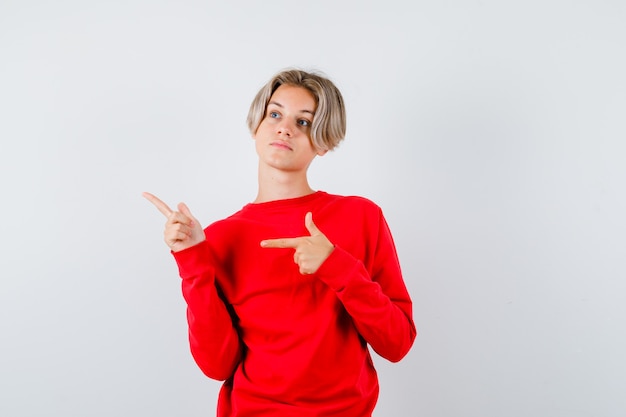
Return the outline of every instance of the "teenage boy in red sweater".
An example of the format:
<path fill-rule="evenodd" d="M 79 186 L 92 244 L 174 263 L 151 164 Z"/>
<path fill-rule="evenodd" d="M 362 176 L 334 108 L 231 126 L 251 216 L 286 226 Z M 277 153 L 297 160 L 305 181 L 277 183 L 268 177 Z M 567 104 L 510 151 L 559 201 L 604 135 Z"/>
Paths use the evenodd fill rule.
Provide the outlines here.
<path fill-rule="evenodd" d="M 217 410 L 218 417 L 251 416 L 334 416 L 357 417 L 371 416 L 377 400 L 379 388 L 368 345 L 382 357 L 394 362 L 404 358 L 417 334 L 412 318 L 412 303 L 403 280 L 393 240 L 380 208 L 365 198 L 339 196 L 313 190 L 307 181 L 307 170 L 313 159 L 331 150 L 343 139 L 345 132 L 345 110 L 341 94 L 331 81 L 317 74 L 296 70 L 279 72 L 259 91 L 250 108 L 248 122 L 258 153 L 258 192 L 256 199 L 228 218 L 216 222 L 204 229 L 185 204 L 181 202 L 174 211 L 152 194 L 143 193 L 167 218 L 164 237 L 179 267 L 183 294 L 188 306 L 189 341 L 192 354 L 199 367 L 208 377 L 225 381 L 220 391 Z"/>

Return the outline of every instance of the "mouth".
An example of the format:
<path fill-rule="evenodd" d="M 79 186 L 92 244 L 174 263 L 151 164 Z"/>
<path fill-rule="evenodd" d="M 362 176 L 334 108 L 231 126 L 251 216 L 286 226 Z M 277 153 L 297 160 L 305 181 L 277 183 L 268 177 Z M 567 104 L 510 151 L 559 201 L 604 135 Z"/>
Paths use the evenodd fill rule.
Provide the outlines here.
<path fill-rule="evenodd" d="M 282 149 L 289 150 L 293 150 L 286 142 L 280 141 L 275 141 L 270 143 L 270 146 Z"/>

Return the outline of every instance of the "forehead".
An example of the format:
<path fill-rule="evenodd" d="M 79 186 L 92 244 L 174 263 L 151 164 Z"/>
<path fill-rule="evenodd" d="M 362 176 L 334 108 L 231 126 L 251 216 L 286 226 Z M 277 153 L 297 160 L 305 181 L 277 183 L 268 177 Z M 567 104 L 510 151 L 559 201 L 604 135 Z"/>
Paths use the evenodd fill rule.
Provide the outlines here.
<path fill-rule="evenodd" d="M 291 106 L 296 107 L 300 110 L 313 112 L 316 108 L 318 102 L 312 92 L 304 87 L 287 84 L 283 84 L 277 88 L 271 96 L 268 104 L 273 104 L 281 106 Z"/>

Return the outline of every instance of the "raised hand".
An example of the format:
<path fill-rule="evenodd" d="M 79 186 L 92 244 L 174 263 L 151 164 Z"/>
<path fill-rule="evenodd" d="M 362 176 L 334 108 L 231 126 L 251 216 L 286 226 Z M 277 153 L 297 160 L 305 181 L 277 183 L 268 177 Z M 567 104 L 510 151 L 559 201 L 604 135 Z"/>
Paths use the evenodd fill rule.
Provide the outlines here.
<path fill-rule="evenodd" d="M 164 237 L 165 242 L 172 251 L 177 252 L 195 245 L 205 240 L 205 235 L 202 226 L 192 214 L 187 206 L 183 203 L 179 203 L 177 207 L 179 211 L 174 211 L 168 207 L 168 205 L 155 196 L 147 192 L 141 194 L 156 207 L 167 219 L 165 226 Z"/>
<path fill-rule="evenodd" d="M 265 248 L 295 248 L 294 261 L 299 267 L 300 274 L 314 274 L 333 251 L 334 246 L 322 232 L 317 228 L 312 219 L 312 213 L 308 212 L 305 216 L 305 225 L 311 236 L 305 236 L 301 237 L 272 239 L 261 241 L 260 245 Z"/>

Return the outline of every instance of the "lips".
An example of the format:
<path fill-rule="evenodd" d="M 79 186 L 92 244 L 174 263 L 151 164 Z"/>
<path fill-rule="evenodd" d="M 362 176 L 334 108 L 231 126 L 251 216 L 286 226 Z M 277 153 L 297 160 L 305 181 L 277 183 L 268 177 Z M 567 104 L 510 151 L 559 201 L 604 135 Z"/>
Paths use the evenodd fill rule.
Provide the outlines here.
<path fill-rule="evenodd" d="M 282 141 L 274 141 L 270 143 L 270 147 L 271 146 L 287 150 L 292 150 L 292 149 L 286 142 Z"/>

